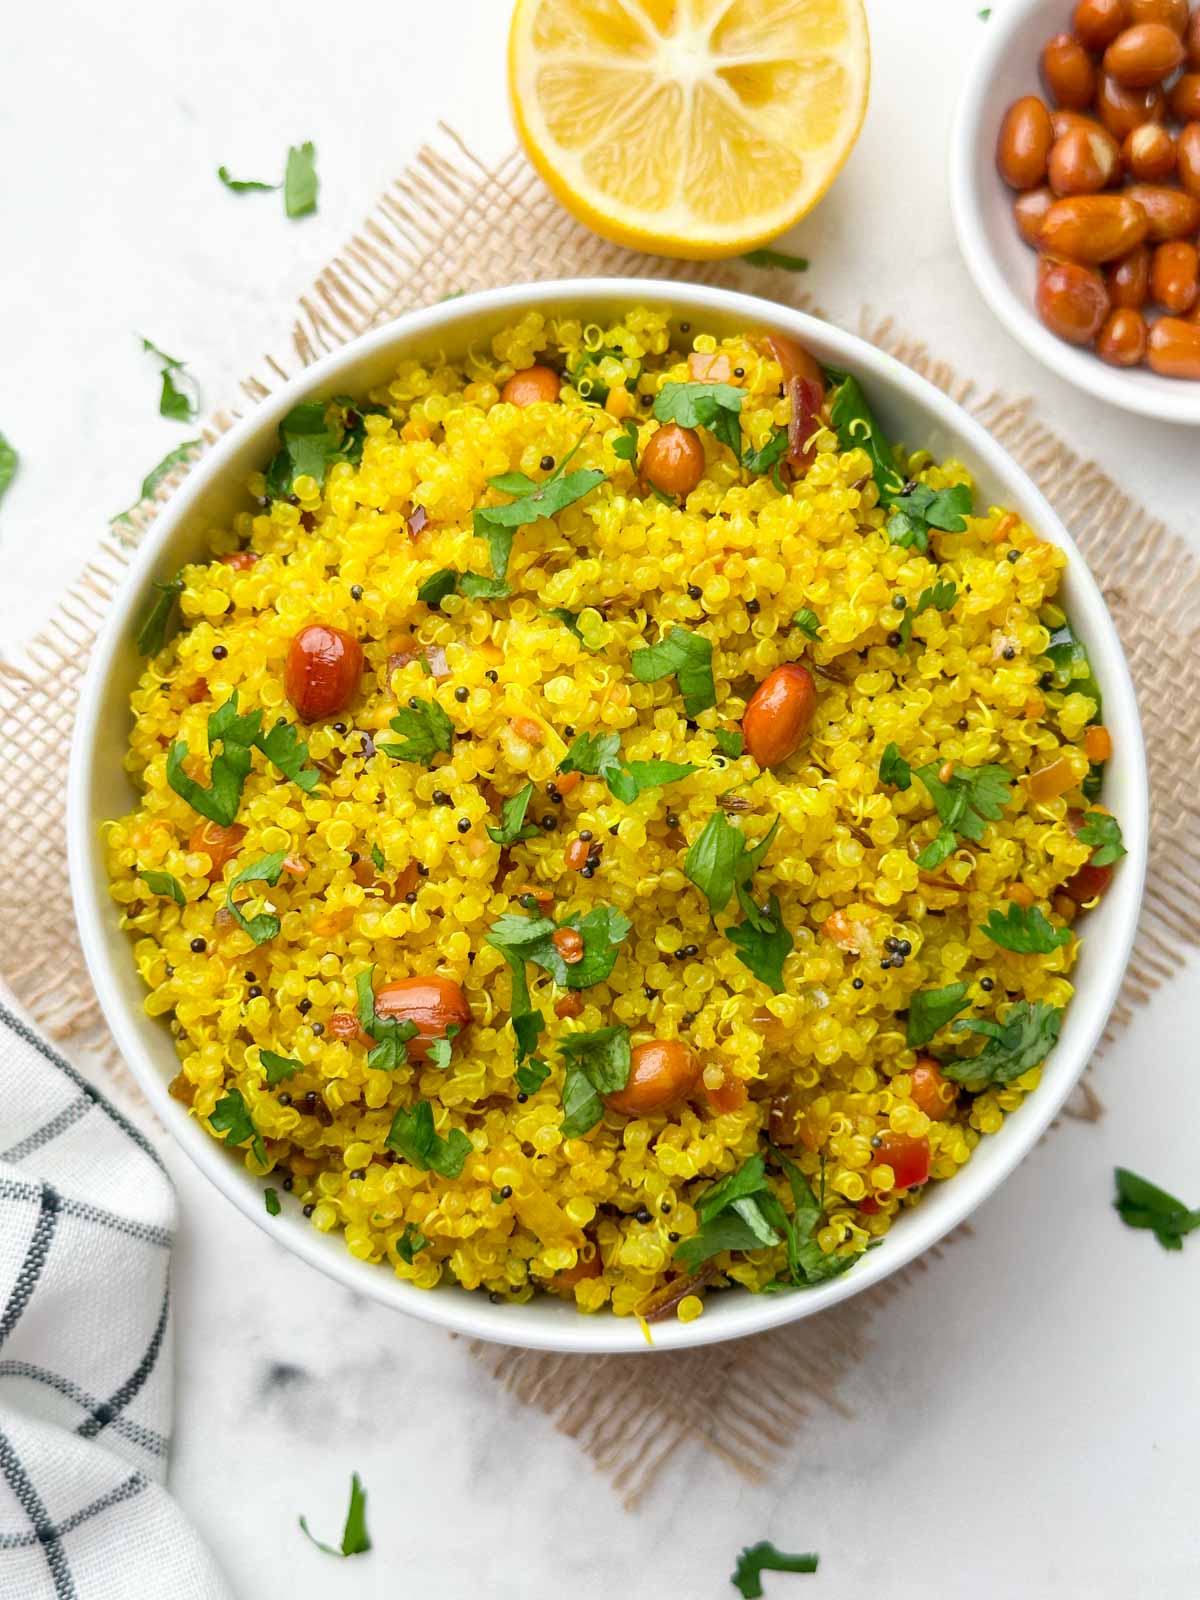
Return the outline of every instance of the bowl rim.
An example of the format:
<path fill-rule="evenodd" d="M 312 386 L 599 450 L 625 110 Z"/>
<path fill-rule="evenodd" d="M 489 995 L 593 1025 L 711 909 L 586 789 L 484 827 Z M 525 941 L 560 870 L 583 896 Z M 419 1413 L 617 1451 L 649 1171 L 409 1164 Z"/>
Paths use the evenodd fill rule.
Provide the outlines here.
<path fill-rule="evenodd" d="M 115 1043 L 167 1131 L 227 1199 L 275 1240 L 344 1287 L 454 1332 L 510 1345 L 571 1353 L 638 1353 L 676 1349 L 744 1337 L 797 1321 L 864 1291 L 911 1262 L 964 1220 L 1013 1170 L 1041 1137 L 1082 1073 L 1106 1025 L 1132 949 L 1141 900 L 1148 843 L 1148 782 L 1136 697 L 1120 641 L 1086 561 L 1040 491 L 983 426 L 927 380 L 866 341 L 806 314 L 741 292 L 637 277 L 550 280 L 489 290 L 406 314 L 315 362 L 260 402 L 205 454 L 161 512 L 128 566 L 97 639 L 80 694 L 71 750 L 67 798 L 67 837 L 73 904 L 89 970 Z M 610 1314 L 520 1319 L 525 1307 L 493 1306 L 483 1294 L 447 1286 L 427 1292 L 351 1255 L 339 1238 L 319 1234 L 297 1214 L 269 1217 L 263 1205 L 262 1186 L 167 1093 L 167 1079 L 143 1044 L 118 989 L 116 949 L 128 936 L 112 937 L 112 901 L 100 891 L 92 857 L 99 848 L 88 806 L 93 774 L 100 759 L 99 715 L 114 662 L 129 638 L 163 548 L 190 515 L 193 506 L 255 432 L 268 429 L 303 397 L 336 390 L 338 373 L 369 356 L 442 331 L 481 315 L 516 314 L 551 303 L 644 305 L 697 317 L 709 313 L 784 332 L 827 352 L 830 363 L 889 385 L 978 459 L 1040 532 L 1067 551 L 1075 582 L 1087 598 L 1089 647 L 1102 666 L 1107 708 L 1117 707 L 1129 793 L 1123 802 L 1122 827 L 1128 854 L 1116 883 L 1126 905 L 1116 938 L 1104 943 L 1094 989 L 1076 994 L 1070 1007 L 1077 1044 L 1067 1059 L 1058 1045 L 1047 1078 L 991 1140 L 987 1164 L 968 1163 L 943 1190 L 954 1198 L 914 1208 L 853 1271 L 811 1290 L 769 1296 L 745 1294 L 718 1317 L 656 1324 L 651 1345 L 639 1319 Z"/>
<path fill-rule="evenodd" d="M 1063 29 L 1069 26 L 1069 0 L 1012 0 L 994 13 L 967 72 L 953 118 L 948 154 L 950 206 L 960 251 L 976 287 L 1001 325 L 1030 353 L 1064 381 L 1102 401 L 1151 419 L 1184 425 L 1200 426 L 1200 383 L 1161 378 L 1162 390 L 1135 382 L 1135 374 L 1103 362 L 1090 347 L 1076 347 L 1054 336 L 1039 320 L 1030 301 L 1003 271 L 989 245 L 981 192 L 973 177 L 980 144 L 994 148 L 1000 117 L 990 122 L 988 106 L 998 62 L 1011 53 L 1015 39 L 1029 18 L 1040 10 L 1059 15 Z M 1046 98 L 1037 77 L 1036 61 L 1030 60 L 1030 92 Z"/>

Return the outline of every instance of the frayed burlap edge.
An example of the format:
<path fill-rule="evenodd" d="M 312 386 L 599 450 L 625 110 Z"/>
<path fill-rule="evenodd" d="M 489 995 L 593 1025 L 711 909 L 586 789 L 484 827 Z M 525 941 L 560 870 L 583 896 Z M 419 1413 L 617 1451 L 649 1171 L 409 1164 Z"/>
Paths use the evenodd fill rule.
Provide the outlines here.
<path fill-rule="evenodd" d="M 1110 1038 L 1156 987 L 1174 975 L 1200 940 L 1200 925 L 1192 909 L 1200 882 L 1200 661 L 1200 565 L 1180 539 L 1134 504 L 1099 467 L 1076 456 L 1039 420 L 1032 403 L 984 393 L 886 323 L 864 317 L 861 331 L 969 408 L 1027 469 L 1071 529 L 1097 573 L 1120 630 L 1143 704 L 1172 706 L 1172 718 L 1152 720 L 1146 730 L 1155 806 L 1145 909 L 1130 970 L 1106 1037 Z M 518 153 L 488 169 L 446 128 L 380 200 L 364 227 L 303 297 L 288 349 L 243 381 L 238 401 L 214 413 L 202 433 L 209 444 L 246 408 L 323 354 L 404 311 L 461 291 L 524 280 L 591 275 L 634 275 L 740 287 L 811 309 L 795 278 L 728 263 L 687 264 L 643 257 L 595 238 L 562 211 Z M 520 1400 L 538 1406 L 582 1446 L 632 1505 L 683 1450 L 701 1445 L 747 1476 L 761 1476 L 787 1450 L 815 1407 L 839 1409 L 842 1381 L 867 1354 L 873 1316 L 941 1254 L 942 1246 L 897 1277 L 810 1322 L 742 1343 L 658 1357 L 565 1357 L 478 1345 L 476 1356 Z M 72 926 L 63 835 L 63 798 L 70 733 L 79 686 L 96 631 L 132 553 L 186 467 L 121 530 L 111 530 L 44 630 L 0 665 L 0 755 L 8 808 L 0 824 L 0 972 L 46 1029 L 122 1074 L 102 1024 Z M 1069 1114 L 1094 1121 L 1100 1104 L 1086 1082 L 1070 1103 Z"/>

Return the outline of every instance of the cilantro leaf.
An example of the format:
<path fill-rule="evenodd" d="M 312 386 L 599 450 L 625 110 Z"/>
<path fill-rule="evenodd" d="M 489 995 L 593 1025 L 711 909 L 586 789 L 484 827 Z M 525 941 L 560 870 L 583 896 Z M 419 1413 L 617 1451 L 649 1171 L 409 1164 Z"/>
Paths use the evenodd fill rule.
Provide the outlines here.
<path fill-rule="evenodd" d="M 1057 1042 L 1064 1011 L 1042 1002 L 1020 1001 L 1013 1005 L 1002 1023 L 979 1019 L 965 1019 L 955 1022 L 953 1032 L 968 1031 L 984 1035 L 988 1041 L 976 1057 L 942 1063 L 943 1074 L 954 1082 L 965 1083 L 981 1080 L 987 1083 L 1008 1084 L 1043 1061 Z"/>
<path fill-rule="evenodd" d="M 1128 1169 L 1118 1167 L 1114 1171 L 1116 1190 L 1114 1205 L 1124 1223 L 1133 1228 L 1151 1230 L 1164 1250 L 1181 1250 L 1184 1237 L 1200 1226 L 1200 1209 L 1190 1211 L 1183 1202 Z"/>
<path fill-rule="evenodd" d="M 819 624 L 817 614 L 808 608 L 802 608 L 793 615 L 791 625 L 815 642 L 819 640 Z"/>
<path fill-rule="evenodd" d="M 259 1059 L 265 1070 L 265 1080 L 268 1086 L 274 1086 L 290 1078 L 303 1069 L 303 1063 L 298 1060 L 286 1057 L 264 1048 L 260 1048 Z"/>
<path fill-rule="evenodd" d="M 735 889 L 747 885 L 763 859 L 780 825 L 780 818 L 776 818 L 768 832 L 756 846 L 748 850 L 744 836 L 721 809 L 717 809 L 685 856 L 684 873 L 704 894 L 713 918 L 725 908 Z"/>
<path fill-rule="evenodd" d="M 1038 907 L 1024 908 L 1010 901 L 1006 915 L 996 908 L 992 908 L 981 930 L 998 945 L 1015 953 L 1030 954 L 1046 954 L 1069 943 L 1071 938 L 1070 929 L 1053 927 Z"/>
<path fill-rule="evenodd" d="M 193 451 L 201 447 L 203 440 L 193 439 L 185 442 L 169 452 L 162 459 L 144 478 L 136 501 L 122 512 L 109 519 L 113 524 L 130 523 L 131 513 L 142 503 L 153 496 L 161 482 L 177 467 L 189 459 Z"/>
<path fill-rule="evenodd" d="M 881 758 L 879 768 L 879 778 L 882 783 L 890 784 L 903 791 L 909 790 L 911 783 L 911 769 L 908 762 L 900 755 L 896 742 L 890 742 L 886 747 Z"/>
<path fill-rule="evenodd" d="M 781 1243 L 787 1220 L 767 1180 L 762 1155 L 754 1154 L 740 1167 L 712 1186 L 698 1199 L 697 1210 L 701 1227 L 675 1249 L 675 1258 L 686 1271 L 694 1271 L 705 1261 L 725 1251 L 753 1251 Z"/>
<path fill-rule="evenodd" d="M 427 1101 L 417 1100 L 409 1111 L 402 1107 L 397 1109 L 386 1142 L 387 1147 L 400 1155 L 420 1170 L 432 1170 L 449 1180 L 460 1177 L 466 1158 L 474 1152 L 472 1142 L 463 1130 L 455 1128 L 444 1139 L 435 1132 L 432 1106 Z"/>
<path fill-rule="evenodd" d="M 142 656 L 154 656 L 164 647 L 167 631 L 177 601 L 184 589 L 182 575 L 178 575 L 164 583 L 158 580 L 152 580 L 152 586 L 157 594 L 136 635 L 136 648 Z"/>
<path fill-rule="evenodd" d="M 713 733 L 718 746 L 725 756 L 731 759 L 736 759 L 741 756 L 744 744 L 744 738 L 740 731 L 718 729 Z"/>
<path fill-rule="evenodd" d="M 738 959 L 757 977 L 777 993 L 784 992 L 783 963 L 795 945 L 793 937 L 784 924 L 778 896 L 772 893 L 765 919 L 766 927 L 755 928 L 749 921 L 726 929 L 726 937 L 739 950 Z"/>
<path fill-rule="evenodd" d="M 217 175 L 222 184 L 231 191 L 236 193 L 257 192 L 255 191 L 270 192 L 277 191 L 281 185 L 252 180 L 240 180 L 232 178 L 227 168 L 223 164 L 217 168 Z"/>
<path fill-rule="evenodd" d="M 299 146 L 289 147 L 286 163 L 284 181 L 284 202 L 286 215 L 293 219 L 316 212 L 317 206 L 318 181 L 315 166 L 315 148 L 312 141 L 307 141 Z"/>
<path fill-rule="evenodd" d="M 440 569 L 425 580 L 417 589 L 417 599 L 432 608 L 438 608 L 444 598 L 454 592 L 459 580 L 459 573 L 453 569 Z"/>
<path fill-rule="evenodd" d="M 256 738 L 255 745 L 283 776 L 294 782 L 306 793 L 311 793 L 320 782 L 321 774 L 316 767 L 308 765 L 308 745 L 300 737 L 296 726 L 289 722 L 277 722 L 265 733 Z"/>
<path fill-rule="evenodd" d="M 611 444 L 614 454 L 620 459 L 631 463 L 636 462 L 639 431 L 637 421 L 632 417 L 624 419 L 616 436 L 611 439 Z"/>
<path fill-rule="evenodd" d="M 370 855 L 377 872 L 382 873 L 386 870 L 386 860 L 381 850 L 378 845 L 373 843 L 370 850 Z"/>
<path fill-rule="evenodd" d="M 139 869 L 138 874 L 146 883 L 152 893 L 172 899 L 176 904 L 182 907 L 186 905 L 186 898 L 181 884 L 173 875 L 165 871 L 154 869 Z"/>
<path fill-rule="evenodd" d="M 522 473 L 504 474 L 489 480 L 490 485 L 516 497 L 508 505 L 476 509 L 473 517 L 474 533 L 488 540 L 494 577 L 500 581 L 506 577 L 514 530 L 543 518 L 550 518 L 582 498 L 606 479 L 606 473 L 597 469 L 578 469 L 568 473 L 564 469 L 584 441 L 582 436 L 549 477 L 538 484 Z"/>
<path fill-rule="evenodd" d="M 969 985 L 965 982 L 957 982 L 942 988 L 917 991 L 910 997 L 905 1041 L 910 1048 L 919 1048 L 931 1040 L 937 1032 L 969 1004 L 968 997 Z"/>
<path fill-rule="evenodd" d="M 451 1063 L 453 1042 L 461 1031 L 460 1025 L 452 1023 L 448 1025 L 444 1037 L 431 1040 L 427 1046 L 427 1058 L 437 1068 L 444 1071 L 448 1069 Z"/>
<path fill-rule="evenodd" d="M 340 458 L 347 433 L 334 405 L 322 401 L 308 401 L 297 405 L 282 418 L 277 429 L 281 446 L 266 469 L 267 494 L 274 499 L 284 498 L 291 493 L 293 480 L 299 476 L 311 476 L 319 487 L 324 485 L 328 466 Z"/>
<path fill-rule="evenodd" d="M 463 595 L 470 599 L 500 599 L 508 597 L 512 592 L 511 588 L 503 579 L 491 578 L 473 573 L 462 574 L 460 588 Z"/>
<path fill-rule="evenodd" d="M 776 429 L 763 447 L 757 450 L 748 446 L 742 457 L 742 466 L 751 473 L 762 475 L 769 473 L 774 469 L 787 453 L 789 442 L 788 430 L 786 426 L 781 426 Z"/>
<path fill-rule="evenodd" d="M 354 1472 L 352 1476 L 350 1502 L 346 1517 L 340 1548 L 336 1548 L 318 1540 L 311 1534 L 304 1516 L 299 1517 L 299 1525 L 311 1542 L 325 1553 L 336 1556 L 348 1557 L 369 1551 L 372 1547 L 365 1524 L 366 1494 L 358 1475 Z"/>
<path fill-rule="evenodd" d="M 656 759 L 623 763 L 618 771 L 606 773 L 608 785 L 615 798 L 630 804 L 649 788 L 658 787 L 680 781 L 698 770 L 695 764 L 677 763 Z"/>
<path fill-rule="evenodd" d="M 4 496 L 16 473 L 19 462 L 18 453 L 4 435 L 0 432 L 0 500 Z"/>
<path fill-rule="evenodd" d="M 620 735 L 613 733 L 590 734 L 584 733 L 575 738 L 558 767 L 560 774 L 575 771 L 585 775 L 595 775 L 607 778 L 611 772 L 620 768 Z"/>
<path fill-rule="evenodd" d="M 837 434 L 842 451 L 862 448 L 871 459 L 873 475 L 880 492 L 881 501 L 886 504 L 902 494 L 906 482 L 895 461 L 895 453 L 871 411 L 858 380 L 851 375 L 830 373 L 830 377 L 839 379 L 830 401 L 831 426 Z"/>
<path fill-rule="evenodd" d="M 550 1069 L 546 1063 L 535 1057 L 519 1065 L 514 1078 L 519 1092 L 529 1095 L 536 1093 L 550 1076 Z"/>
<path fill-rule="evenodd" d="M 803 272 L 808 270 L 809 262 L 807 258 L 781 251 L 771 247 L 760 247 L 743 253 L 742 259 L 752 265 L 762 268 L 772 268 L 792 272 Z"/>
<path fill-rule="evenodd" d="M 580 933 L 584 946 L 582 958 L 571 965 L 565 962 L 554 943 L 552 934 L 525 948 L 527 958 L 548 972 L 560 986 L 573 990 L 580 990 L 606 980 L 610 976 L 616 961 L 620 946 L 631 930 L 631 921 L 622 912 L 608 905 L 598 905 L 584 915 L 576 912 L 560 921 L 559 928 L 570 928 Z"/>
<path fill-rule="evenodd" d="M 281 925 L 280 918 L 273 913 L 261 913 L 248 920 L 233 897 L 234 889 L 246 883 L 263 882 L 272 886 L 278 883 L 286 851 L 280 850 L 242 868 L 229 882 L 226 897 L 226 907 L 237 923 L 252 939 L 256 947 L 278 936 Z"/>
<path fill-rule="evenodd" d="M 399 709 L 389 726 L 404 738 L 401 744 L 376 744 L 377 750 L 395 760 L 412 761 L 431 766 L 435 755 L 440 752 L 451 753 L 455 729 L 450 718 L 436 702 L 419 700 Z"/>
<path fill-rule="evenodd" d="M 914 548 L 922 553 L 928 551 L 930 529 L 958 532 L 966 531 L 965 517 L 973 511 L 973 495 L 965 484 L 937 491 L 919 483 L 910 493 L 897 496 L 890 502 L 894 511 L 886 526 L 891 544 L 906 548 Z"/>
<path fill-rule="evenodd" d="M 504 801 L 501 808 L 501 825 L 497 827 L 487 826 L 487 832 L 492 841 L 501 846 L 508 846 L 539 835 L 540 830 L 535 823 L 526 823 L 525 818 L 535 787 L 531 780 L 518 792 Z"/>
<path fill-rule="evenodd" d="M 511 969 L 512 977 L 511 1019 L 518 1049 L 518 1062 L 533 1054 L 545 1023 L 544 1015 L 532 1006 L 526 970 L 530 947 L 552 934 L 555 925 L 547 918 L 528 918 L 505 914 L 494 923 L 485 936 L 485 941 L 502 954 Z"/>
<path fill-rule="evenodd" d="M 406 1264 L 412 1265 L 416 1254 L 429 1246 L 431 1242 L 415 1224 L 407 1222 L 396 1244 L 397 1253 Z"/>
<path fill-rule="evenodd" d="M 588 649 L 594 653 L 598 653 L 604 646 L 589 645 L 579 626 L 578 619 L 578 614 L 563 607 L 553 607 L 547 614 L 552 615 L 562 622 L 575 637 Z"/>
<path fill-rule="evenodd" d="M 780 1551 L 768 1541 L 761 1542 L 745 1548 L 740 1552 L 731 1582 L 740 1592 L 745 1600 L 758 1600 L 764 1593 L 761 1577 L 762 1571 L 771 1571 L 812 1574 L 818 1570 L 819 1557 L 816 1553 L 790 1554 Z"/>
<path fill-rule="evenodd" d="M 169 786 L 201 815 L 223 826 L 231 825 L 236 815 L 245 781 L 251 766 L 250 752 L 259 736 L 262 716 L 261 709 L 242 714 L 238 709 L 238 691 L 234 690 L 227 701 L 210 714 L 206 725 L 211 758 L 210 786 L 206 788 L 190 777 L 182 765 L 189 752 L 185 741 L 175 742 L 168 755 L 166 771 Z M 219 754 L 211 755 L 217 743 L 222 746 Z"/>
<path fill-rule="evenodd" d="M 224 1144 L 233 1147 L 240 1146 L 251 1140 L 253 1153 L 261 1166 L 267 1166 L 267 1157 L 263 1137 L 255 1128 L 241 1091 L 236 1087 L 229 1087 L 216 1104 L 208 1119 L 211 1127 L 214 1131 L 225 1134 Z"/>
<path fill-rule="evenodd" d="M 1103 812 L 1090 811 L 1085 815 L 1084 822 L 1076 836 L 1081 842 L 1095 846 L 1090 864 L 1097 867 L 1111 865 L 1127 854 L 1123 841 L 1120 825 L 1115 817 Z"/>
<path fill-rule="evenodd" d="M 936 761 L 916 770 L 916 774 L 928 792 L 943 826 L 938 837 L 916 857 L 917 863 L 923 870 L 935 870 L 953 851 L 959 836 L 978 843 L 984 837 L 987 822 L 997 820 L 1011 797 L 1012 776 L 1005 767 L 989 764 L 976 768 L 955 769 L 947 783 L 940 778 L 941 767 Z"/>
<path fill-rule="evenodd" d="M 631 1052 L 628 1027 L 616 1025 L 585 1033 L 570 1034 L 560 1041 L 559 1050 L 566 1064 L 563 1095 L 564 1117 L 561 1130 L 567 1138 L 580 1137 L 591 1129 L 603 1115 L 602 1095 L 617 1092 L 626 1086 L 631 1065 Z"/>
<path fill-rule="evenodd" d="M 1094 676 L 1086 647 L 1066 621 L 1050 630 L 1050 640 L 1045 654 L 1050 662 L 1050 686 L 1058 690 L 1080 693 L 1095 701 L 1096 709 L 1093 720 L 1098 720 L 1102 713 L 1102 701 L 1101 692 Z"/>
<path fill-rule="evenodd" d="M 655 682 L 672 675 L 676 677 L 687 717 L 694 718 L 705 709 L 715 706 L 716 696 L 712 666 L 712 645 L 709 639 L 674 625 L 666 637 L 655 645 L 632 652 L 631 668 L 640 682 Z"/>
<path fill-rule="evenodd" d="M 176 373 L 182 374 L 186 371 L 185 363 L 168 355 L 143 336 L 142 341 L 143 350 L 153 355 L 163 363 L 160 371 L 161 385 L 159 414 L 172 420 L 185 421 L 191 420 L 197 413 L 198 409 L 195 398 L 195 385 L 190 376 L 184 379 L 193 393 L 186 393 L 178 387 L 174 379 Z"/>
<path fill-rule="evenodd" d="M 272 1216 L 280 1216 L 282 1208 L 276 1188 L 268 1187 L 264 1191 L 264 1202 L 266 1212 Z"/>
<path fill-rule="evenodd" d="M 719 383 L 689 382 L 676 383 L 668 382 L 660 390 L 653 405 L 653 416 L 661 423 L 675 422 L 685 427 L 705 427 L 722 443 L 728 446 L 737 458 L 741 459 L 741 438 L 740 415 L 745 398 L 745 391 L 731 385 Z"/>
<path fill-rule="evenodd" d="M 931 606 L 939 611 L 944 612 L 952 608 L 957 596 L 957 584 L 951 580 L 937 580 L 935 584 L 922 590 L 914 612 L 918 617 Z"/>

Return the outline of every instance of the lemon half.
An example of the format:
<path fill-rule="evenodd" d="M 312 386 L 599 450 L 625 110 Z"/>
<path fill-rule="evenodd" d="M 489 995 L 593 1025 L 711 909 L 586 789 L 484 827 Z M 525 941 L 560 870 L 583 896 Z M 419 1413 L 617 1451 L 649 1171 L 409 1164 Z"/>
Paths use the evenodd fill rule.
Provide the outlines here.
<path fill-rule="evenodd" d="M 563 205 L 598 234 L 639 250 L 689 258 L 734 255 L 778 236 L 812 208 L 832 183 L 858 136 L 867 104 L 870 62 L 868 30 L 862 0 L 517 0 L 509 40 L 509 83 L 517 128 L 529 157 Z"/>

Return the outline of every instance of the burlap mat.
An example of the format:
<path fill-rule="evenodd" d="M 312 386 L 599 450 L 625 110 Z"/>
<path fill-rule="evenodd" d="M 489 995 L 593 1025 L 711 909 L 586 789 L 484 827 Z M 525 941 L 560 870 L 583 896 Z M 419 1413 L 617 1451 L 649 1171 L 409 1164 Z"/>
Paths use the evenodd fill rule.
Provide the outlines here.
<path fill-rule="evenodd" d="M 1157 985 L 1176 974 L 1200 939 L 1200 924 L 1192 911 L 1200 885 L 1200 561 L 1094 465 L 1081 461 L 1040 422 L 1031 402 L 978 394 L 946 365 L 864 314 L 863 331 L 969 407 L 1036 480 L 1083 548 L 1117 621 L 1144 707 L 1170 707 L 1170 715 L 1151 717 L 1145 726 L 1155 806 L 1145 909 L 1130 971 L 1107 1036 L 1111 1038 Z M 811 309 L 797 278 L 744 265 L 677 263 L 643 257 L 603 242 L 572 222 L 517 153 L 488 170 L 446 129 L 384 196 L 359 233 L 301 300 L 289 350 L 263 363 L 241 386 L 250 404 L 314 359 L 397 314 L 453 293 L 523 280 L 598 274 L 676 278 L 746 289 Z M 839 1383 L 869 1350 L 871 1323 L 888 1301 L 928 1271 L 939 1250 L 886 1283 L 813 1320 L 739 1344 L 657 1357 L 564 1357 L 477 1345 L 475 1354 L 516 1396 L 548 1413 L 612 1479 L 631 1505 L 643 1496 L 669 1458 L 702 1446 L 748 1477 L 760 1477 L 792 1446 L 814 1406 L 839 1407 Z M 8 808 L 0 823 L 0 972 L 46 1029 L 119 1074 L 72 930 L 64 839 L 63 797 L 73 710 L 95 632 L 131 552 L 158 509 L 147 504 L 119 534 L 110 532 L 44 632 L 0 665 L 0 783 Z M 1094 1121 L 1100 1102 L 1085 1082 L 1068 1112 Z M 238 414 L 233 406 L 213 416 L 204 431 L 210 441 Z"/>

